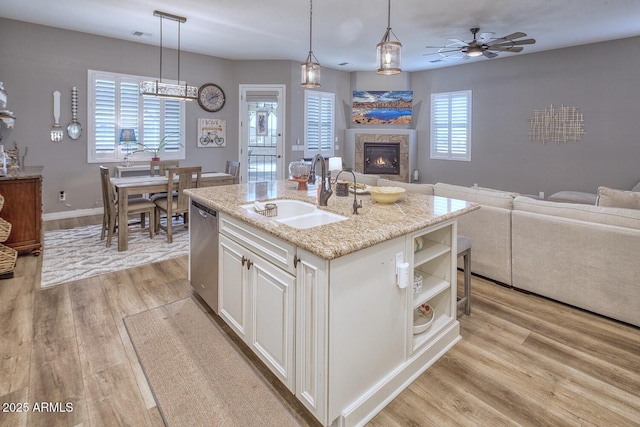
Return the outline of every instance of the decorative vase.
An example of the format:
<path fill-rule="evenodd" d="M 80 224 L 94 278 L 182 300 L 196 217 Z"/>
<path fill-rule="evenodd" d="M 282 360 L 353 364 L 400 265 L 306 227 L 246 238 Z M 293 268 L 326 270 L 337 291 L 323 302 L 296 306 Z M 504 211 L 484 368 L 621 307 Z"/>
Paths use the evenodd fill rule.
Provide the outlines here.
<path fill-rule="evenodd" d="M 311 165 L 303 160 L 294 161 L 289 164 L 289 179 L 292 181 L 297 182 L 297 190 L 307 190 L 307 180 L 311 169 Z"/>

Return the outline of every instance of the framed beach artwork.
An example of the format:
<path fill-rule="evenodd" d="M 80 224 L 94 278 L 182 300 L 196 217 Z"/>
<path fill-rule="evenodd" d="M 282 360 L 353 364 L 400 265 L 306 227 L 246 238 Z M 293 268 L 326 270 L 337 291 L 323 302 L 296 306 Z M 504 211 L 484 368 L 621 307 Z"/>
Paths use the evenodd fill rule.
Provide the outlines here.
<path fill-rule="evenodd" d="M 197 147 L 201 148 L 205 147 L 209 148 L 226 147 L 226 120 L 218 119 L 212 119 L 198 118 L 198 143 Z"/>
<path fill-rule="evenodd" d="M 352 102 L 352 122 L 359 124 L 410 124 L 412 115 L 413 91 L 353 91 Z"/>

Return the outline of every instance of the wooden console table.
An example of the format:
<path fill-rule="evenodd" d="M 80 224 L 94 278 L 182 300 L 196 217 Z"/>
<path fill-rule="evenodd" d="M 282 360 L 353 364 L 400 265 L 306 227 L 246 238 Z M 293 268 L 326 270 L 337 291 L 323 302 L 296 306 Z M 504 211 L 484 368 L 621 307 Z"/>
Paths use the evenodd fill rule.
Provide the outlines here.
<path fill-rule="evenodd" d="M 0 193 L 6 198 L 2 212 L 2 217 L 12 224 L 11 234 L 4 244 L 18 251 L 29 251 L 36 256 L 41 253 L 42 245 L 42 239 L 41 235 L 42 229 L 42 165 L 32 167 L 26 167 L 16 171 L 10 172 L 5 176 L 0 176 Z"/>

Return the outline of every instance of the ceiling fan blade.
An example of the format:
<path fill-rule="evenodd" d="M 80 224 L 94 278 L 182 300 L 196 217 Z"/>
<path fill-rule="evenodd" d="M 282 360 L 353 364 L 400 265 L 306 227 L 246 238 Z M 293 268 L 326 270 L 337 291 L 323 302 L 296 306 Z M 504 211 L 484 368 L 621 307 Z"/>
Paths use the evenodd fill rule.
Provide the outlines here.
<path fill-rule="evenodd" d="M 481 43 L 485 43 L 492 39 L 495 33 L 491 32 L 484 32 L 480 34 L 480 35 L 477 39 L 477 41 Z"/>
<path fill-rule="evenodd" d="M 513 40 L 519 38 L 528 36 L 524 33 L 520 32 L 515 32 L 513 33 L 502 37 L 497 40 Z"/>
<path fill-rule="evenodd" d="M 487 48 L 492 51 L 511 52 L 520 52 L 524 49 L 522 47 L 510 46 L 512 47 L 494 46 Z"/>
<path fill-rule="evenodd" d="M 535 44 L 537 40 L 533 39 L 525 39 L 523 40 L 514 40 L 513 43 L 515 45 L 524 45 Z"/>
<path fill-rule="evenodd" d="M 497 47 L 508 48 L 514 46 L 527 45 L 536 43 L 534 39 L 525 39 L 527 40 L 515 41 L 507 41 L 505 42 L 492 44 L 488 45 L 489 48 L 493 48 Z"/>
<path fill-rule="evenodd" d="M 452 42 L 452 44 L 456 45 L 467 46 L 468 46 L 468 43 L 462 40 L 454 38 L 449 38 L 448 40 Z"/>
<path fill-rule="evenodd" d="M 434 55 L 440 55 L 442 56 L 450 53 L 454 54 L 459 52 L 462 50 L 458 49 L 452 49 L 450 50 L 444 50 L 437 52 L 423 54 L 423 56 Z"/>
<path fill-rule="evenodd" d="M 487 50 L 484 50 L 482 54 L 486 57 L 490 59 L 494 58 L 498 56 L 498 54 L 491 52 Z"/>

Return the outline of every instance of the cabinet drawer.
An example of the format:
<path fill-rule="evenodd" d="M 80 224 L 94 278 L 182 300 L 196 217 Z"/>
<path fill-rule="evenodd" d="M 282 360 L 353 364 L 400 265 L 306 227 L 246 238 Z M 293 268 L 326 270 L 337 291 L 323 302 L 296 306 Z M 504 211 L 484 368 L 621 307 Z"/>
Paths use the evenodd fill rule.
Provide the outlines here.
<path fill-rule="evenodd" d="M 290 273 L 295 275 L 295 268 L 293 263 L 293 259 L 295 254 L 295 246 L 261 230 L 255 228 L 250 225 L 239 220 L 221 213 L 220 218 L 220 232 L 230 238 L 254 252 L 262 256 L 277 266 Z"/>

